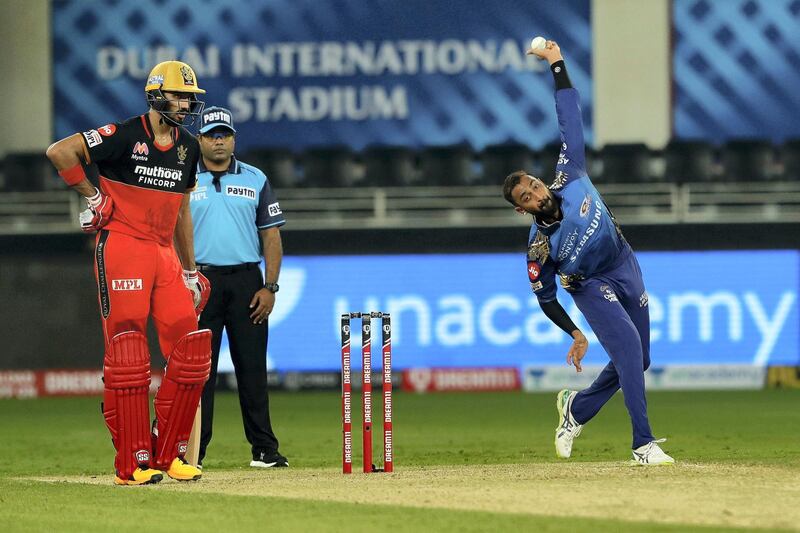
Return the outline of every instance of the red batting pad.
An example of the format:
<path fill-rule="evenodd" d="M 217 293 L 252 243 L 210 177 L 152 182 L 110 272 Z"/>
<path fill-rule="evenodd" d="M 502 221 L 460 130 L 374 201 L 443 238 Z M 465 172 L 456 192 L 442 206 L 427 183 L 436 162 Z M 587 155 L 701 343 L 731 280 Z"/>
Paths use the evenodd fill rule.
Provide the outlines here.
<path fill-rule="evenodd" d="M 184 455 L 196 411 L 204 385 L 209 376 L 211 364 L 211 330 L 201 330 L 187 334 L 178 341 L 169 357 L 164 377 L 155 399 L 158 434 L 154 451 L 156 468 L 167 469 L 175 457 Z"/>
<path fill-rule="evenodd" d="M 115 466 L 119 477 L 127 480 L 138 466 L 148 467 L 150 463 L 149 404 L 148 393 L 151 379 L 150 370 L 150 357 L 145 336 L 139 332 L 128 331 L 118 334 L 111 339 L 104 361 L 104 396 L 103 413 L 116 450 Z"/>

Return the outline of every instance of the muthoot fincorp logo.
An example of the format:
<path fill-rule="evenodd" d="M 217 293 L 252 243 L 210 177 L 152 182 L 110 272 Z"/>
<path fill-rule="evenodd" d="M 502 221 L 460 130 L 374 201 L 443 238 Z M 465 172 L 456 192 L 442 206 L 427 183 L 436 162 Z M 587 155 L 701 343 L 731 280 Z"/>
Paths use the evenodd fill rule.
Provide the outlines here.
<path fill-rule="evenodd" d="M 182 177 L 182 170 L 175 170 L 159 166 L 151 166 L 137 165 L 133 171 L 138 177 L 138 183 L 142 185 L 149 185 L 164 188 L 174 188 Z"/>

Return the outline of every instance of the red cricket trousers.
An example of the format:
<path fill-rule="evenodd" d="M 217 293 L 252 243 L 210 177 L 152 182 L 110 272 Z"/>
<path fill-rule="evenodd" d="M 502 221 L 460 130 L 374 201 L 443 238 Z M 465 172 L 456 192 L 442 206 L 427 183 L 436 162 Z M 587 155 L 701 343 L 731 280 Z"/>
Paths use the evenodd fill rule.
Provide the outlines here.
<path fill-rule="evenodd" d="M 128 331 L 136 331 L 146 335 L 147 318 L 151 315 L 157 332 L 161 351 L 164 357 L 168 358 L 178 340 L 185 335 L 197 330 L 198 324 L 190 291 L 186 288 L 182 276 L 182 268 L 173 246 L 164 246 L 154 241 L 138 239 L 122 233 L 103 230 L 98 233 L 95 254 L 95 270 L 106 351 L 110 341 L 116 334 Z"/>

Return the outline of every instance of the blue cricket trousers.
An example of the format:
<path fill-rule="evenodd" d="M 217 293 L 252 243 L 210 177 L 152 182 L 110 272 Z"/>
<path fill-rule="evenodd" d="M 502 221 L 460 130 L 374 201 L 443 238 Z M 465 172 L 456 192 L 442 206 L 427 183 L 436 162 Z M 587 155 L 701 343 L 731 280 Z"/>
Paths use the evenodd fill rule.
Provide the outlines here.
<path fill-rule="evenodd" d="M 572 415 L 578 423 L 584 424 L 591 420 L 620 387 L 623 391 L 624 401 L 631 420 L 633 433 L 632 448 L 637 448 L 654 440 L 648 419 L 645 392 L 644 372 L 650 365 L 650 344 L 649 311 L 646 293 L 639 264 L 632 250 L 626 247 L 615 267 L 608 271 L 579 282 L 569 292 L 611 360 L 591 385 L 578 393 L 572 404 Z"/>

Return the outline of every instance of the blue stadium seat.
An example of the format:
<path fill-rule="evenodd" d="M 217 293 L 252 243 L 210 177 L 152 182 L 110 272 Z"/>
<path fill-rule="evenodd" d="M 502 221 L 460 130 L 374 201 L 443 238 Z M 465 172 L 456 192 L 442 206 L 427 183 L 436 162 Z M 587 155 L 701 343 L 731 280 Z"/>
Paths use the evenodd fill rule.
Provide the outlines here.
<path fill-rule="evenodd" d="M 675 183 L 698 182 L 708 182 L 714 179 L 716 172 L 716 156 L 714 147 L 707 142 L 699 140 L 671 140 L 664 149 L 664 179 Z"/>

